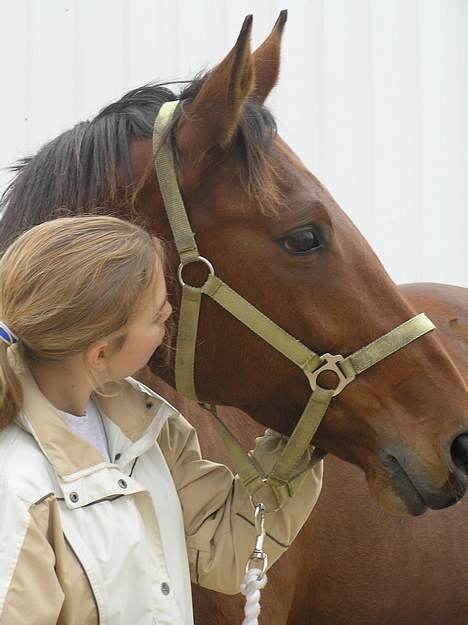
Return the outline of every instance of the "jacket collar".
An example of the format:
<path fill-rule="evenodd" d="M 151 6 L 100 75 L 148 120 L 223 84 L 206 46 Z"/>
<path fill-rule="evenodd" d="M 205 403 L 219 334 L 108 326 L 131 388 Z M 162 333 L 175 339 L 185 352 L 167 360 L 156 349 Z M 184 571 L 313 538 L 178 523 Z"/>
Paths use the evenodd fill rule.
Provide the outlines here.
<path fill-rule="evenodd" d="M 27 366 L 20 358 L 17 350 L 13 348 L 14 356 L 13 365 L 22 385 L 23 395 L 23 409 L 16 419 L 17 424 L 33 436 L 44 454 L 52 465 L 57 475 L 63 479 L 69 478 L 73 475 L 87 473 L 97 469 L 98 465 L 108 466 L 108 463 L 93 446 L 70 431 L 63 419 L 62 412 L 53 406 L 40 390 Z M 106 388 L 105 395 L 94 393 L 93 398 L 101 411 L 107 435 L 112 461 L 118 451 L 129 462 L 132 456 L 132 448 L 136 452 L 133 457 L 142 453 L 154 443 L 161 428 L 168 416 L 177 411 L 158 395 L 132 378 L 128 378 L 110 388 Z"/>

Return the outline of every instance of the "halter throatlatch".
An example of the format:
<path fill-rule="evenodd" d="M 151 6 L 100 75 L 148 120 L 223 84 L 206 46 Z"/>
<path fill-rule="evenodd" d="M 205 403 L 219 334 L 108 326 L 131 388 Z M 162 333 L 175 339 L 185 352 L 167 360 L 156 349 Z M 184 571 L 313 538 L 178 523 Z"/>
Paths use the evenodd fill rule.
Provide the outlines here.
<path fill-rule="evenodd" d="M 268 502 L 268 511 L 282 507 L 302 483 L 306 471 L 327 453 L 316 448 L 306 470 L 297 473 L 297 467 L 321 422 L 332 398 L 337 395 L 362 372 L 435 328 L 432 322 L 423 314 L 417 315 L 349 356 L 326 354 L 319 356 L 276 324 L 216 276 L 215 269 L 209 260 L 200 255 L 177 183 L 168 129 L 178 101 L 171 101 L 163 105 L 155 122 L 153 138 L 156 171 L 167 214 L 180 260 L 178 273 L 182 293 L 176 350 L 175 369 L 176 389 L 183 395 L 197 401 L 194 379 L 195 353 L 200 305 L 203 294 L 212 299 L 301 369 L 309 380 L 312 394 L 274 469 L 266 476 L 260 473 L 257 467 L 232 434 L 213 411 L 219 429 L 241 480 L 254 502 Z M 186 284 L 183 278 L 184 266 L 200 261 L 208 267 L 208 276 L 203 286 L 197 287 Z M 324 389 L 318 383 L 318 376 L 325 371 L 334 371 L 338 381 L 335 389 Z"/>

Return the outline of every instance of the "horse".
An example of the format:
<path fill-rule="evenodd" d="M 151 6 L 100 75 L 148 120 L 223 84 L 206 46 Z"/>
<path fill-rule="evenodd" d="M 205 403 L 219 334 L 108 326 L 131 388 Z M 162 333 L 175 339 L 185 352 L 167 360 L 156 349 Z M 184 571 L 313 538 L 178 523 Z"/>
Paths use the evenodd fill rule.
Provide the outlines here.
<path fill-rule="evenodd" d="M 362 472 L 330 455 L 325 461 L 324 484 L 318 503 L 306 524 L 288 551 L 269 571 L 267 587 L 262 591 L 262 621 L 290 625 L 439 625 L 466 625 L 468 612 L 468 572 L 465 567 L 468 539 L 468 503 L 466 499 L 447 510 L 414 518 L 387 514 L 370 499 Z M 444 343 L 465 379 L 468 378 L 468 289 L 430 283 L 406 285 L 399 287 L 415 306 L 425 308 L 443 334 Z M 240 595 L 231 597 L 193 586 L 193 597 L 197 625 L 228 625 L 242 622 L 244 598 Z M 205 455 L 231 465 L 210 415 L 191 402 L 178 396 L 160 380 L 158 386 L 197 425 Z M 263 430 L 242 411 L 223 408 L 223 418 L 239 435 L 246 446 Z"/>
<path fill-rule="evenodd" d="M 281 38 L 287 16 L 282 12 L 269 38 L 252 54 L 250 50 L 251 17 L 246 18 L 235 46 L 215 69 L 189 83 L 178 96 L 165 85 L 148 85 L 132 91 L 103 110 L 90 122 L 82 122 L 44 146 L 34 157 L 22 160 L 2 202 L 4 215 L 0 224 L 0 249 L 4 249 L 22 230 L 62 214 L 111 213 L 139 223 L 166 241 L 171 303 L 178 314 L 182 289 L 176 279 L 178 260 L 158 180 L 153 171 L 153 124 L 163 103 L 180 100 L 169 136 L 176 163 L 178 181 L 201 250 L 225 281 L 294 338 L 318 353 L 352 354 L 415 316 L 420 306 L 392 281 L 360 233 L 322 185 L 277 134 L 274 119 L 263 103 L 278 80 Z M 358 376 L 334 398 L 311 443 L 363 471 L 373 499 L 389 511 L 415 516 L 454 505 L 465 493 L 468 468 L 468 390 L 464 376 L 444 344 L 445 336 L 436 328 Z M 196 348 L 195 383 L 198 397 L 206 403 L 234 406 L 258 423 L 290 436 L 309 397 L 309 381 L 297 367 L 213 302 L 202 299 Z M 325 532 L 300 560 L 292 554 L 280 560 L 282 575 L 276 593 L 270 592 L 267 610 L 278 625 L 308 622 L 296 620 L 318 582 L 307 565 L 319 550 L 325 553 L 334 536 Z M 336 619 L 323 595 L 321 625 L 350 624 L 350 607 Z M 174 385 L 173 354 L 168 364 L 155 357 L 150 368 L 170 385 Z M 201 263 L 187 267 L 183 278 L 196 285 L 206 279 Z M 303 532 L 328 528 L 317 507 Z M 343 561 L 335 558 L 335 578 L 321 577 L 324 585 L 340 584 Z M 321 388 L 334 389 L 335 376 L 327 370 L 321 376 Z M 344 492 L 333 493 L 337 511 Z M 302 595 L 295 597 L 298 577 L 303 583 Z M 198 618 L 206 625 L 208 612 Z M 234 428 L 243 430 L 243 419 Z M 438 520 L 444 512 L 432 513 Z M 393 588 L 384 589 L 391 598 Z"/>

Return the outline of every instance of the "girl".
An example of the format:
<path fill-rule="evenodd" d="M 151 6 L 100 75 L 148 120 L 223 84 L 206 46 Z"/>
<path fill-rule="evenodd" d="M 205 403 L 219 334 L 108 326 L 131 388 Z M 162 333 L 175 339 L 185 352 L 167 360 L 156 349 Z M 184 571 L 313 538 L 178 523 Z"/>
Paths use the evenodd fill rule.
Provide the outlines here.
<path fill-rule="evenodd" d="M 151 390 L 129 377 L 142 368 L 162 342 L 171 307 L 167 299 L 161 243 L 139 227 L 111 217 L 77 217 L 45 222 L 22 235 L 7 251 L 0 262 L 0 623 L 4 625 L 186 625 L 193 623 L 189 580 L 225 593 L 236 593 L 255 538 L 252 506 L 242 484 L 225 466 L 202 460 L 195 431 L 175 409 Z M 299 496 L 291 500 L 281 511 L 268 515 L 266 547 L 271 563 L 281 555 L 307 518 L 321 490 L 321 465 L 308 474 Z M 282 437 L 271 433 L 257 440 L 254 457 L 265 470 L 272 466 L 285 443 Z"/>

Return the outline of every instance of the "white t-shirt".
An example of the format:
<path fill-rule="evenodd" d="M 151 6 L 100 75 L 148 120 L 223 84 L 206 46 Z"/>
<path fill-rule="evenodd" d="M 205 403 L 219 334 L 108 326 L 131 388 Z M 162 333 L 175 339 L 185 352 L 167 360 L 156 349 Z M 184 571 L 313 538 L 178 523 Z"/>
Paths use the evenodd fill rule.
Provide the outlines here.
<path fill-rule="evenodd" d="M 91 399 L 86 406 L 86 415 L 80 416 L 65 412 L 63 414 L 65 422 L 73 433 L 85 440 L 95 447 L 103 456 L 107 461 L 111 461 L 108 448 L 107 439 L 101 415 L 95 403 Z"/>

